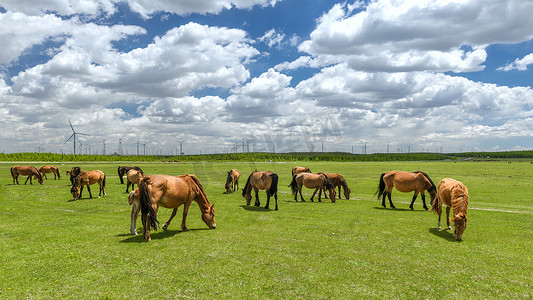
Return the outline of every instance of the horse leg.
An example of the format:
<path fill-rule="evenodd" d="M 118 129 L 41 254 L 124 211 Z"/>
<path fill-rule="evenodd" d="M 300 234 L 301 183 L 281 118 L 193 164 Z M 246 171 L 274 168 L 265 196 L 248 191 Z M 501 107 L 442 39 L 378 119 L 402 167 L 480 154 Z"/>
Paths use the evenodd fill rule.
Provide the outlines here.
<path fill-rule="evenodd" d="M 323 191 L 325 199 L 328 199 L 328 195 L 327 195 L 325 187 L 324 187 L 320 190 Z"/>
<path fill-rule="evenodd" d="M 140 203 L 134 202 L 132 204 L 131 218 L 130 231 L 131 236 L 132 235 L 137 235 L 136 225 L 136 221 L 138 216 L 138 214 L 141 208 Z"/>
<path fill-rule="evenodd" d="M 437 211 L 438 217 L 438 225 L 437 230 L 440 230 L 441 228 L 441 219 L 442 207 L 439 207 Z"/>
<path fill-rule="evenodd" d="M 416 190 L 413 196 L 412 201 L 409 207 L 410 207 L 411 210 L 415 210 L 414 209 L 413 205 L 418 195 L 418 193 Z"/>
<path fill-rule="evenodd" d="M 267 200 L 266 204 L 265 209 L 269 209 L 270 194 L 267 193 Z"/>
<path fill-rule="evenodd" d="M 386 202 L 385 204 L 387 192 L 385 191 L 382 196 L 382 207 L 386 208 Z"/>
<path fill-rule="evenodd" d="M 389 193 L 387 194 L 391 208 L 395 209 L 395 207 L 392 202 L 391 197 L 391 193 Z"/>
<path fill-rule="evenodd" d="M 257 189 L 256 188 L 255 193 L 256 198 L 254 206 L 259 207 L 260 205 L 259 196 L 258 198 L 259 190 Z"/>
<path fill-rule="evenodd" d="M 275 199 L 275 209 L 277 212 L 278 208 L 277 193 L 277 191 L 274 195 Z"/>
<path fill-rule="evenodd" d="M 319 188 L 319 192 L 318 201 L 321 202 L 322 202 L 321 199 L 322 191 L 323 190 Z M 326 194 L 325 191 L 324 194 Z"/>
<path fill-rule="evenodd" d="M 186 220 L 189 208 L 192 202 L 193 201 L 189 201 L 184 203 L 184 208 L 182 222 L 182 226 L 181 224 L 182 231 L 188 231 L 188 228 L 186 226 Z"/>
<path fill-rule="evenodd" d="M 25 182 L 25 186 L 27 183 L 28 179 L 29 179 L 31 186 L 32 184 L 32 178 L 31 180 L 32 175 L 28 176 L 28 177 Z"/>
<path fill-rule="evenodd" d="M 175 216 L 177 212 L 178 208 L 174 208 L 170 217 L 164 224 L 162 228 L 163 230 L 167 230 L 168 227 L 171 221 Z"/>
<path fill-rule="evenodd" d="M 423 205 L 424 209 L 427 210 L 428 210 L 428 208 L 425 201 L 425 194 L 426 193 L 422 192 L 421 197 L 422 197 Z"/>
<path fill-rule="evenodd" d="M 92 199 L 92 194 L 90 189 L 90 185 L 87 185 L 87 189 L 89 193 L 90 197 L 88 198 Z"/>
<path fill-rule="evenodd" d="M 311 202 L 315 202 L 314 201 L 313 199 L 316 193 L 319 188 L 316 188 L 313 194 L 310 199 Z"/>
<path fill-rule="evenodd" d="M 449 214 L 451 209 L 451 207 L 447 206 L 446 209 L 446 213 L 447 229 L 449 230 L 451 229 L 450 222 Z"/>

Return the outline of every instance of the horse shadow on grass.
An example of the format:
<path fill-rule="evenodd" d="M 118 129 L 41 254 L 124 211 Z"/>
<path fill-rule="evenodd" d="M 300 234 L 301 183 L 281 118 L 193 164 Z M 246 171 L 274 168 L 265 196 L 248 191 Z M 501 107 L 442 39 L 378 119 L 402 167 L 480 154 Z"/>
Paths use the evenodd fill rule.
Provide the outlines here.
<path fill-rule="evenodd" d="M 269 212 L 274 210 L 272 209 L 265 209 L 264 206 L 260 206 L 246 205 L 239 205 L 244 209 L 249 211 L 260 212 Z"/>
<path fill-rule="evenodd" d="M 209 228 L 199 228 L 195 229 L 189 229 L 188 231 L 176 230 L 165 230 L 151 231 L 150 235 L 152 240 L 159 240 L 172 237 L 176 235 L 184 233 L 190 231 L 194 231 L 209 230 Z M 115 235 L 118 237 L 128 237 L 123 240 L 119 242 L 121 243 L 140 243 L 145 242 L 145 240 L 142 235 L 142 229 L 140 229 L 140 233 L 138 235 L 122 234 Z"/>
<path fill-rule="evenodd" d="M 381 206 L 376 206 L 378 207 L 372 207 L 377 210 L 381 210 L 385 211 L 385 210 L 389 211 L 393 211 L 410 212 L 414 212 L 412 213 L 419 212 L 429 212 L 423 209 L 421 210 L 412 210 L 408 208 L 391 208 L 389 207 L 385 208 Z"/>
<path fill-rule="evenodd" d="M 439 230 L 436 228 L 430 228 L 429 231 L 431 234 L 435 234 L 434 235 L 449 241 L 452 242 L 460 242 L 455 239 L 453 235 L 453 231 L 451 231 L 447 229 Z"/>

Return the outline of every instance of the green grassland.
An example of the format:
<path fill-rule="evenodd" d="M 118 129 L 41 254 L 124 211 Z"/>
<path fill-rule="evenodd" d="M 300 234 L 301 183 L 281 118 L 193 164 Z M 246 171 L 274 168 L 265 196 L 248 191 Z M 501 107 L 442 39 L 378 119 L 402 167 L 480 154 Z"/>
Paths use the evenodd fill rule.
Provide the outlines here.
<path fill-rule="evenodd" d="M 295 162 L 127 163 L 120 162 L 80 163 L 57 162 L 63 177 L 59 180 L 48 179 L 41 185 L 13 185 L 9 169 L 18 163 L 0 163 L 0 248 L 2 264 L 0 275 L 0 299 L 82 298 L 231 299 L 254 298 L 285 299 L 427 298 L 431 299 L 454 298 L 533 298 L 533 196 L 533 165 L 528 162 L 508 161 L 475 162 L 471 161 L 392 162 Z M 180 232 L 181 208 L 167 231 L 152 231 L 152 241 L 147 243 L 139 236 L 129 236 L 130 207 L 127 203 L 126 185 L 120 185 L 116 169 L 123 164 L 141 166 L 147 174 L 195 174 L 202 182 L 211 203 L 215 203 L 217 229 L 211 230 L 201 221 L 199 208 L 194 202 L 189 211 L 187 232 Z M 416 200 L 414 212 L 407 209 L 412 195 L 394 191 L 392 196 L 397 210 L 383 209 L 374 195 L 380 174 L 389 170 L 426 171 L 437 184 L 444 176 L 463 181 L 470 191 L 468 223 L 462 242 L 454 241 L 453 230 L 436 230 L 437 216 L 422 209 L 421 199 Z M 296 203 L 288 187 L 291 168 L 296 165 L 307 166 L 314 172 L 338 172 L 343 174 L 352 190 L 351 200 Z M 254 170 L 273 170 L 279 174 L 279 211 L 247 206 L 240 193 L 223 194 L 226 171 L 236 167 L 241 172 L 240 187 L 244 187 L 248 175 Z M 81 200 L 72 201 L 65 171 L 78 164 L 83 170 L 100 169 L 107 174 L 106 197 L 89 199 L 86 190 Z M 170 210 L 160 208 L 158 221 L 163 222 L 170 216 Z M 266 193 L 260 192 L 261 205 L 265 205 Z M 303 194 L 307 201 L 313 191 L 307 189 Z M 92 188 L 94 197 L 98 192 L 97 185 Z M 43 163 L 33 163 L 37 168 Z"/>

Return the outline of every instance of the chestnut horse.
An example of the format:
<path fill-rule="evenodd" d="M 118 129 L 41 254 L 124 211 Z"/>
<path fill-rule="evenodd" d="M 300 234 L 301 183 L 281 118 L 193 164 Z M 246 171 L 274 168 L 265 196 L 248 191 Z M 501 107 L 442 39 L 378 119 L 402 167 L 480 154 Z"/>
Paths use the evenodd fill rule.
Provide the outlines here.
<path fill-rule="evenodd" d="M 338 187 L 339 200 L 340 198 L 341 200 L 341 186 L 343 189 L 344 195 L 346 199 L 349 199 L 350 197 L 351 190 L 348 186 L 346 181 L 342 175 L 338 173 L 325 173 L 328 178 L 330 179 L 332 184 L 334 188 Z M 325 197 L 327 198 L 325 188 L 323 189 Z"/>
<path fill-rule="evenodd" d="M 227 194 L 235 192 L 235 190 L 238 190 L 238 183 L 240 175 L 238 170 L 237 169 L 233 169 L 229 171 L 228 170 L 228 174 L 227 179 L 225 184 L 226 192 Z"/>
<path fill-rule="evenodd" d="M 140 167 L 136 166 L 132 167 L 128 166 L 119 166 L 117 170 L 118 172 L 118 174 L 121 184 L 124 184 L 123 177 L 125 175 L 127 175 L 127 172 L 132 169 L 138 170 L 141 174 L 143 177 L 144 175 L 144 174 Z"/>
<path fill-rule="evenodd" d="M 137 190 L 131 192 L 130 196 L 134 200 L 131 202 L 139 201 L 142 213 L 143 229 L 143 236 L 146 241 L 151 241 L 150 228 L 157 230 L 158 226 L 157 215 L 159 206 L 174 209 L 168 221 L 162 226 L 165 231 L 176 214 L 179 206 L 184 205 L 183 217 L 181 227 L 182 231 L 187 231 L 186 220 L 189 208 L 193 200 L 197 202 L 200 208 L 203 220 L 211 230 L 216 228 L 214 207 L 209 202 L 202 185 L 198 179 L 193 175 L 186 174 L 181 176 L 157 175 L 146 176 L 140 182 L 137 195 Z M 135 228 L 135 224 L 131 224 L 130 229 L 131 234 L 131 228 Z M 135 206 L 132 210 L 133 215 Z M 132 215 L 132 222 L 134 220 Z"/>
<path fill-rule="evenodd" d="M 143 176 L 141 172 L 135 169 L 130 169 L 127 173 L 127 186 L 126 193 L 128 193 L 128 190 L 131 183 L 132 190 L 134 189 L 134 185 L 137 184 L 138 187 L 139 185 L 139 183 Z"/>
<path fill-rule="evenodd" d="M 83 171 L 76 177 L 75 182 L 71 189 L 71 193 L 73 197 L 73 200 L 81 199 L 82 194 L 84 185 L 86 186 L 89 193 L 91 200 L 92 198 L 92 194 L 90 189 L 90 185 L 97 183 L 99 184 L 99 199 L 102 195 L 106 196 L 105 190 L 105 186 L 106 176 L 103 171 L 97 170 L 91 171 Z"/>
<path fill-rule="evenodd" d="M 74 167 L 70 170 L 70 177 L 71 185 L 74 186 L 76 182 L 76 178 L 81 172 L 81 168 L 78 166 Z"/>
<path fill-rule="evenodd" d="M 32 183 L 32 177 L 34 177 L 35 176 L 40 184 L 43 184 L 43 178 L 41 174 L 35 167 L 31 166 L 20 166 L 20 165 L 11 168 L 11 174 L 13 178 L 13 184 L 17 183 L 18 184 L 19 184 L 18 180 L 18 176 L 21 175 L 27 175 L 28 177 L 25 182 L 24 184 L 26 184 L 29 178 L 31 185 Z"/>
<path fill-rule="evenodd" d="M 391 208 L 395 208 L 391 199 L 391 193 L 394 186 L 398 191 L 406 193 L 407 192 L 415 191 L 412 201 L 409 207 L 414 211 L 413 205 L 419 193 L 421 194 L 424 209 L 428 210 L 425 200 L 425 190 L 427 190 L 431 197 L 431 201 L 432 203 L 437 194 L 435 185 L 428 175 L 426 173 L 419 171 L 412 172 L 394 171 L 382 173 L 380 179 L 378 189 L 375 194 L 378 194 L 378 200 L 382 195 L 382 206 L 386 208 L 385 201 L 385 197 L 388 196 L 389 201 Z"/>
<path fill-rule="evenodd" d="M 303 198 L 301 190 L 303 186 L 312 189 L 316 189 L 310 199 L 313 203 L 313 199 L 318 190 L 319 191 L 318 201 L 322 203 L 321 199 L 322 189 L 324 188 L 328 190 L 330 195 L 330 198 L 333 203 L 335 202 L 335 189 L 333 186 L 331 181 L 326 174 L 322 173 L 301 173 L 293 176 L 292 181 L 290 185 L 292 192 L 295 197 L 295 201 L 297 202 L 297 196 L 299 192 L 301 201 L 306 202 Z"/>
<path fill-rule="evenodd" d="M 244 188 L 243 187 L 242 194 L 246 201 L 246 205 L 250 205 L 252 197 L 251 190 L 253 189 L 255 192 L 255 202 L 254 206 L 260 207 L 260 202 L 258 196 L 258 190 L 265 190 L 267 195 L 267 201 L 265 209 L 269 209 L 269 205 L 270 197 L 274 195 L 275 201 L 275 210 L 278 210 L 277 192 L 278 188 L 278 175 L 271 171 L 258 171 L 256 170 L 250 174 Z"/>
<path fill-rule="evenodd" d="M 460 241 L 467 225 L 467 210 L 469 199 L 467 187 L 462 182 L 449 178 L 445 178 L 439 182 L 437 197 L 432 202 L 432 211 L 439 215 L 437 229 L 440 230 L 441 226 L 441 221 L 442 205 L 446 203 L 446 211 L 447 229 L 451 229 L 449 214 L 451 209 L 453 209 L 453 220 L 455 228 L 453 237 Z"/>
<path fill-rule="evenodd" d="M 296 166 L 292 168 L 292 176 L 293 176 L 300 173 L 311 173 L 310 169 L 307 167 L 300 167 Z"/>
<path fill-rule="evenodd" d="M 57 177 L 57 179 L 60 179 L 60 173 L 57 167 L 55 166 L 43 166 L 39 168 L 39 171 L 46 180 L 47 178 L 46 173 L 53 173 L 54 175 L 54 181 Z"/>

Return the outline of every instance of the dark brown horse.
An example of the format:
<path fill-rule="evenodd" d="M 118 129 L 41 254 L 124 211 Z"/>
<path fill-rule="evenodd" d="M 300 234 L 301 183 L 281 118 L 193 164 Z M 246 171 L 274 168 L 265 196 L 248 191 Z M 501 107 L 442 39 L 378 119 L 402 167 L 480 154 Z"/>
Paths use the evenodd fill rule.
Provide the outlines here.
<path fill-rule="evenodd" d="M 183 217 L 181 227 L 182 231 L 187 231 L 186 220 L 189 208 L 193 201 L 197 202 L 200 208 L 202 216 L 202 220 L 212 229 L 216 228 L 214 207 L 209 202 L 202 185 L 198 179 L 193 175 L 186 174 L 181 176 L 153 175 L 144 177 L 141 181 L 137 192 L 133 190 L 130 195 L 134 204 L 136 200 L 140 205 L 142 213 L 143 229 L 143 236 L 146 241 L 151 241 L 150 228 L 157 230 L 158 226 L 157 215 L 159 206 L 174 209 L 168 221 L 162 226 L 165 231 L 176 214 L 179 206 L 184 205 Z M 130 229 L 131 234 L 131 228 L 135 228 L 135 224 L 131 224 Z M 132 215 L 134 212 L 135 206 L 132 210 Z M 132 222 L 135 222 L 133 215 Z"/>
<path fill-rule="evenodd" d="M 324 188 L 329 191 L 331 201 L 335 203 L 335 190 L 330 180 L 326 174 L 322 173 L 301 173 L 293 176 L 292 181 L 290 185 L 292 192 L 295 197 L 295 201 L 297 202 L 297 196 L 299 192 L 301 201 L 306 202 L 303 198 L 301 190 L 303 186 L 312 189 L 316 189 L 310 199 L 313 203 L 313 199 L 318 190 L 319 196 L 318 201 L 322 203 L 321 199 L 322 189 Z"/>
<path fill-rule="evenodd" d="M 41 166 L 39 169 L 39 171 L 46 180 L 47 178 L 46 174 L 49 173 L 53 173 L 54 175 L 54 180 L 56 179 L 60 179 L 60 174 L 59 169 L 55 166 Z"/>
<path fill-rule="evenodd" d="M 431 203 L 436 196 L 436 186 L 426 173 L 419 171 L 414 172 L 392 171 L 386 173 L 382 173 L 380 179 L 378 189 L 376 193 L 378 196 L 378 200 L 382 195 L 382 206 L 386 208 L 385 201 L 385 197 L 388 196 L 389 201 L 391 208 L 395 208 L 392 202 L 391 197 L 392 190 L 394 186 L 399 191 L 404 193 L 413 191 L 415 192 L 409 209 L 414 210 L 413 205 L 419 193 L 421 193 L 424 209 L 428 210 L 425 200 L 425 191 L 427 190 L 431 197 Z"/>
<path fill-rule="evenodd" d="M 432 202 L 432 211 L 438 214 L 438 225 L 437 229 L 440 230 L 441 226 L 441 221 L 442 205 L 446 204 L 446 213 L 447 229 L 451 229 L 449 214 L 451 209 L 453 209 L 453 220 L 455 228 L 454 233 L 454 238 L 459 241 L 462 240 L 462 235 L 466 229 L 467 221 L 467 210 L 469 199 L 467 187 L 462 182 L 449 178 L 445 178 L 439 182 L 437 196 Z"/>
<path fill-rule="evenodd" d="M 132 169 L 134 169 L 140 172 L 143 177 L 144 175 L 144 174 L 140 167 L 136 166 L 131 167 L 129 166 L 119 166 L 117 170 L 118 172 L 118 174 L 121 184 L 124 184 L 123 176 L 127 175 L 127 172 Z"/>
<path fill-rule="evenodd" d="M 258 190 L 265 190 L 267 195 L 267 202 L 265 208 L 266 209 L 270 208 L 269 207 L 270 196 L 275 196 L 275 210 L 278 210 L 277 192 L 278 188 L 278 175 L 271 171 L 254 171 L 249 176 L 245 186 L 242 191 L 242 195 L 246 200 L 246 205 L 250 205 L 252 197 L 251 192 L 252 188 L 255 192 L 255 198 L 256 198 L 254 206 L 260 207 L 260 202 L 258 196 Z"/>
<path fill-rule="evenodd" d="M 348 186 L 347 182 L 346 181 L 342 175 L 338 173 L 325 173 L 328 178 L 330 179 L 332 184 L 334 188 L 338 187 L 339 200 L 340 198 L 341 200 L 341 186 L 343 189 L 344 195 L 346 199 L 349 199 L 350 197 L 351 190 Z M 326 198 L 326 191 L 324 187 L 323 191 Z"/>
<path fill-rule="evenodd" d="M 90 185 L 97 183 L 99 184 L 99 199 L 102 195 L 104 196 L 106 195 L 105 190 L 106 177 L 103 171 L 97 170 L 93 170 L 91 171 L 83 171 L 77 176 L 74 184 L 71 189 L 71 193 L 73 197 L 73 200 L 81 199 L 84 185 L 85 187 L 86 185 L 91 199 L 92 198 L 92 194 L 90 190 Z"/>
<path fill-rule="evenodd" d="M 70 171 L 70 177 L 71 185 L 74 186 L 76 182 L 76 178 L 81 172 L 81 168 L 78 166 L 74 166 L 76 167 L 72 167 L 72 169 Z"/>
<path fill-rule="evenodd" d="M 228 174 L 227 179 L 225 184 L 226 192 L 227 194 L 235 192 L 235 190 L 238 190 L 238 183 L 240 175 L 238 170 L 237 169 L 233 169 L 229 171 L 228 170 Z"/>
<path fill-rule="evenodd" d="M 30 184 L 32 184 L 32 177 L 36 177 L 39 183 L 43 185 L 43 178 L 41 174 L 35 167 L 31 166 L 20 166 L 20 165 L 11 168 L 11 174 L 13 178 L 13 184 L 15 184 L 15 180 L 17 184 L 19 184 L 18 180 L 18 176 L 21 175 L 28 176 L 24 184 L 26 184 L 29 178 Z"/>

